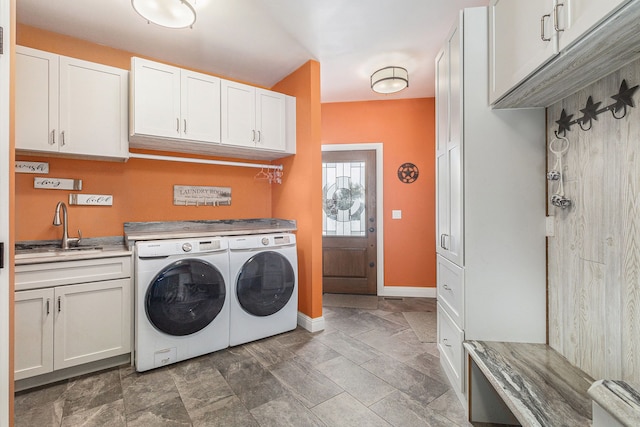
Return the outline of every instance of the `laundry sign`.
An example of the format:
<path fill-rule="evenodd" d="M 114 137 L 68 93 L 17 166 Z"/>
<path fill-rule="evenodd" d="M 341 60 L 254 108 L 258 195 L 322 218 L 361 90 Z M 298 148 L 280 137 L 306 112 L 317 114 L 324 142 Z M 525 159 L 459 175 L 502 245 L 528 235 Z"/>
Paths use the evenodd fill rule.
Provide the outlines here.
<path fill-rule="evenodd" d="M 174 205 L 189 206 L 231 206 L 231 187 L 199 186 L 192 186 L 174 185 Z"/>

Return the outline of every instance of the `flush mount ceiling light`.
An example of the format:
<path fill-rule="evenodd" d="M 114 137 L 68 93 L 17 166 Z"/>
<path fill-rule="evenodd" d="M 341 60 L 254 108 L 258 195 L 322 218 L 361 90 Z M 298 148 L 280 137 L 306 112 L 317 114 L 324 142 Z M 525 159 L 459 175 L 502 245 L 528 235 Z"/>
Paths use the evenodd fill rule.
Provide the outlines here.
<path fill-rule="evenodd" d="M 378 70 L 373 73 L 371 77 L 371 87 L 374 92 L 385 94 L 389 94 L 398 92 L 408 87 L 408 72 L 405 68 L 394 66 L 390 66 Z"/>
<path fill-rule="evenodd" d="M 164 27 L 177 29 L 182 28 L 192 27 L 196 20 L 196 12 L 192 5 L 187 0 L 130 0 L 135 11 L 141 16 L 148 21 Z"/>

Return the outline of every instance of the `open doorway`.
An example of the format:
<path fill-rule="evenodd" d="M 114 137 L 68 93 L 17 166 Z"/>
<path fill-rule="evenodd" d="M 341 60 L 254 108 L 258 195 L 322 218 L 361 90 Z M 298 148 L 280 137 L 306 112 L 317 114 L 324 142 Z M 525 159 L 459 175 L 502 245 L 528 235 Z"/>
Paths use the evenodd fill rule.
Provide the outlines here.
<path fill-rule="evenodd" d="M 355 144 L 323 145 L 323 293 L 340 293 L 378 295 L 384 284 L 383 254 L 382 187 L 382 143 L 374 144 Z"/>

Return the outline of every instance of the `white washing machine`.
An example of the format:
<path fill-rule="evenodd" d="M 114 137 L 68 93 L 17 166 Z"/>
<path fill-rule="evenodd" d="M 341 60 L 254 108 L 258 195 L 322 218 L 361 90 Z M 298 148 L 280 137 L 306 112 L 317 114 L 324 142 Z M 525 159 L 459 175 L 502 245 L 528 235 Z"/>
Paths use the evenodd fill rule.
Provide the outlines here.
<path fill-rule="evenodd" d="M 298 274 L 296 240 L 295 234 L 277 234 L 251 235 L 237 237 L 229 237 L 229 250 L 230 276 L 232 280 L 230 304 L 230 345 L 234 346 L 295 329 L 297 325 L 298 299 Z"/>
<path fill-rule="evenodd" d="M 144 371 L 229 347 L 229 259 L 227 238 L 215 238 L 140 241 L 135 243 L 135 365 L 137 371 Z"/>

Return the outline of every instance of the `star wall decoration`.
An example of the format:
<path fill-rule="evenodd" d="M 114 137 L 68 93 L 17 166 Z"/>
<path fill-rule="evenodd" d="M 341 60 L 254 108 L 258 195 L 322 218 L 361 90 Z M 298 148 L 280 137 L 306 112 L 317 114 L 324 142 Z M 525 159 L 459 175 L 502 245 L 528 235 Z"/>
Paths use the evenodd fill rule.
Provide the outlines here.
<path fill-rule="evenodd" d="M 556 121 L 558 128 L 555 135 L 565 135 L 569 131 L 574 124 L 578 124 L 582 130 L 590 130 L 594 120 L 598 120 L 598 115 L 610 110 L 615 119 L 621 119 L 625 117 L 627 112 L 627 107 L 636 107 L 633 98 L 635 93 L 640 86 L 638 85 L 629 88 L 627 84 L 626 80 L 622 80 L 618 93 L 610 97 L 616 102 L 602 108 L 599 108 L 602 102 L 594 102 L 592 96 L 589 96 L 585 107 L 580 110 L 582 116 L 572 121 L 573 114 L 567 114 L 564 108 L 562 111 L 559 120 Z M 617 115 L 620 111 L 624 111 L 621 115 Z"/>

